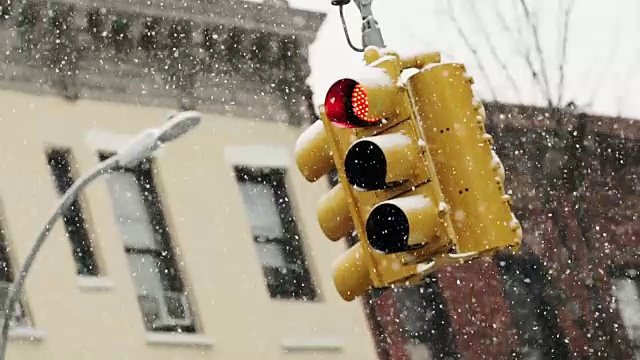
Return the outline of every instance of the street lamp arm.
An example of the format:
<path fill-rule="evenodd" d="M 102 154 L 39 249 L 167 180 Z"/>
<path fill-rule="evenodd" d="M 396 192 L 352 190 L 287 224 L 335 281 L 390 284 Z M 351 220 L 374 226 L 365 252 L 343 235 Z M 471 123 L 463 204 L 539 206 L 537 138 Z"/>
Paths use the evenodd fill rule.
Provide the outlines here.
<path fill-rule="evenodd" d="M 6 349 L 8 341 L 8 335 L 11 319 L 14 313 L 13 309 L 20 296 L 25 281 L 30 269 L 34 262 L 39 251 L 55 223 L 60 217 L 70 206 L 80 192 L 96 178 L 110 171 L 119 165 L 118 158 L 114 157 L 101 162 L 97 165 L 88 173 L 76 181 L 63 196 L 58 202 L 45 225 L 42 229 L 32 246 L 27 256 L 10 289 L 4 305 L 4 309 L 0 342 L 0 360 L 5 360 Z"/>

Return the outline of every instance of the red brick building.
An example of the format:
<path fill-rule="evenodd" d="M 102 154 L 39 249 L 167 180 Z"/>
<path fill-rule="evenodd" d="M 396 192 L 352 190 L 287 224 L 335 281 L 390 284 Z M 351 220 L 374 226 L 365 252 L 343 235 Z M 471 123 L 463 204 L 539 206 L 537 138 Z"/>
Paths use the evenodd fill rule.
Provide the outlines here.
<path fill-rule="evenodd" d="M 495 137 L 496 149 L 507 171 L 507 187 L 512 190 L 515 213 L 524 226 L 525 243 L 518 255 L 499 254 L 494 257 L 438 271 L 420 287 L 396 289 L 378 295 L 374 301 L 365 300 L 374 335 L 378 337 L 380 359 L 640 359 L 640 300 L 639 296 L 640 282 L 636 271 L 640 269 L 640 121 L 584 115 L 572 115 L 545 109 L 491 103 L 488 109 L 487 130 Z"/>

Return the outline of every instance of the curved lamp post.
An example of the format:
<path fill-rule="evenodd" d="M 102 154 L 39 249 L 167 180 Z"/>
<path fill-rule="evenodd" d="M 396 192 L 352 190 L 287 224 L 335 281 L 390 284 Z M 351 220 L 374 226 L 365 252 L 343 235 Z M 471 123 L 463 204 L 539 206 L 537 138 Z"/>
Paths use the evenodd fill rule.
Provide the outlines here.
<path fill-rule="evenodd" d="M 171 116 L 166 123 L 159 127 L 144 130 L 134 137 L 130 142 L 125 145 L 113 156 L 97 165 L 90 171 L 77 180 L 62 197 L 58 202 L 45 225 L 37 237 L 30 250 L 18 275 L 12 284 L 5 302 L 0 337 L 0 360 L 4 360 L 7 348 L 9 327 L 16 303 L 21 297 L 24 283 L 39 251 L 55 223 L 69 207 L 78 194 L 95 179 L 116 169 L 122 167 L 135 165 L 161 146 L 185 134 L 197 126 L 201 120 L 201 113 L 194 111 L 184 111 Z"/>

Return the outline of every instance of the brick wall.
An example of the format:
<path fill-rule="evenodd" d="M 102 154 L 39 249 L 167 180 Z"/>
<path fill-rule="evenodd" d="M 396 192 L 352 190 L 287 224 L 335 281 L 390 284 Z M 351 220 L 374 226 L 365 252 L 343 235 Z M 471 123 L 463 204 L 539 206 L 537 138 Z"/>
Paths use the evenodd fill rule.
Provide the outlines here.
<path fill-rule="evenodd" d="M 511 359 L 512 344 L 517 340 L 510 324 L 509 309 L 501 298 L 503 287 L 497 268 L 494 262 L 484 259 L 458 266 L 446 268 L 438 272 L 437 276 L 449 309 L 458 352 L 466 359 Z"/>
<path fill-rule="evenodd" d="M 582 134 L 567 139 L 569 153 L 564 153 L 574 162 L 558 174 L 550 174 L 547 165 L 545 138 L 554 130 L 547 111 L 530 107 L 489 104 L 487 128 L 495 137 L 497 149 L 507 171 L 507 187 L 513 190 L 514 207 L 523 225 L 526 245 L 518 256 L 536 259 L 545 275 L 544 300 L 550 307 L 557 325 L 557 341 L 554 358 L 581 359 L 595 358 L 610 359 L 626 359 L 631 357 L 629 340 L 611 298 L 610 269 L 616 265 L 640 265 L 640 190 L 640 121 L 595 117 L 579 117 L 563 114 L 568 134 Z M 444 297 L 443 304 L 447 309 L 454 335 L 456 351 L 461 359 L 512 359 L 521 355 L 522 341 L 515 330 L 514 317 L 504 293 L 504 283 L 495 261 L 488 259 L 440 270 L 436 276 Z M 550 194 L 546 190 L 552 184 L 574 184 Z M 396 301 L 395 313 L 406 311 L 402 301 Z M 399 338 L 396 323 L 390 329 L 397 341 L 407 341 Z M 387 316 L 395 312 L 386 305 Z M 550 176 L 556 176 L 557 181 L 549 182 Z"/>

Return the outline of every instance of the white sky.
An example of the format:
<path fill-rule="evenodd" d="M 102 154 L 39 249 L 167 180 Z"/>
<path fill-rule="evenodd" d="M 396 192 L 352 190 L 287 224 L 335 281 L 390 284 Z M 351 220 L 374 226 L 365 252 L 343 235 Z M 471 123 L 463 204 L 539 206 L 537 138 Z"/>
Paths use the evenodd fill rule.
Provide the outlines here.
<path fill-rule="evenodd" d="M 445 60 L 463 62 L 476 80 L 476 93 L 484 100 L 493 99 L 492 87 L 499 101 L 542 104 L 544 99 L 533 82 L 530 70 L 521 54 L 523 50 L 535 50 L 530 30 L 517 0 L 375 0 L 373 6 L 374 13 L 382 29 L 387 46 L 394 49 L 422 47 L 426 50 L 442 52 Z M 564 103 L 571 99 L 588 112 L 630 117 L 640 119 L 640 63 L 640 2 L 633 0 L 576 0 L 570 20 L 566 61 Z M 347 46 L 337 8 L 330 5 L 330 0 L 288 0 L 292 7 L 327 12 L 327 18 L 310 50 L 311 75 L 309 82 L 315 92 L 314 101 L 320 103 L 329 85 L 340 77 L 347 76 L 362 64 L 361 54 L 353 51 Z M 560 80 L 558 62 L 562 42 L 559 33 L 563 29 L 560 5 L 565 7 L 569 0 L 530 0 L 528 3 L 539 27 L 540 40 L 553 99 L 557 97 Z M 357 7 L 352 3 L 345 7 L 346 20 L 354 43 L 360 45 L 360 21 Z M 449 3 L 464 32 L 477 51 L 489 76 L 490 82 L 478 66 L 476 58 L 465 44 L 450 16 Z M 515 80 L 517 91 L 509 82 L 505 72 L 493 54 L 492 47 Z M 505 32 L 505 22 L 513 30 Z M 519 27 L 525 35 L 517 35 Z M 500 21 L 499 12 L 506 21 Z"/>

